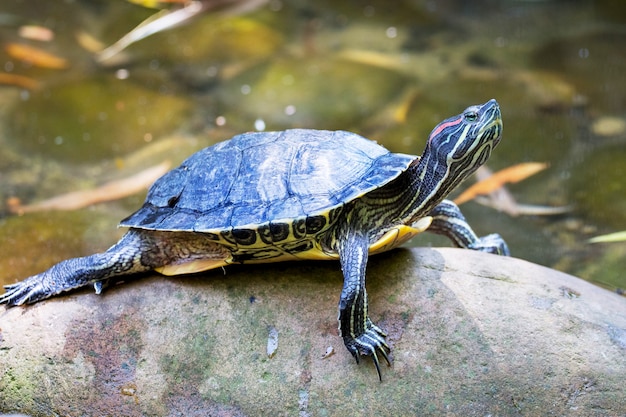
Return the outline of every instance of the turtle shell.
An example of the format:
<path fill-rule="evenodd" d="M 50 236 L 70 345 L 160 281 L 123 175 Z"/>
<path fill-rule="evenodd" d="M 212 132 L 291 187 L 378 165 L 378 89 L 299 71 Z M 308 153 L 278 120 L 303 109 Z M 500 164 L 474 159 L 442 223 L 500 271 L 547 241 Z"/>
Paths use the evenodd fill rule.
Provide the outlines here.
<path fill-rule="evenodd" d="M 150 189 L 143 207 L 121 222 L 120 226 L 152 230 L 197 232 L 219 234 L 240 229 L 257 230 L 261 225 L 327 216 L 330 211 L 394 179 L 406 169 L 416 156 L 391 153 L 374 142 L 349 132 L 295 129 L 286 131 L 246 133 L 204 149 L 191 156 L 178 167 L 157 180 Z"/>

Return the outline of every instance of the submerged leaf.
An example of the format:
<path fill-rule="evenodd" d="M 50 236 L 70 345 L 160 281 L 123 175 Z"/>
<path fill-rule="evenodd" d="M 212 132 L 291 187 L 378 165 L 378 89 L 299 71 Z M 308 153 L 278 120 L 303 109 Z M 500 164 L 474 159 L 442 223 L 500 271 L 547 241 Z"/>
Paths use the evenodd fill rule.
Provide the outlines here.
<path fill-rule="evenodd" d="M 471 200 L 480 195 L 488 194 L 498 189 L 507 183 L 515 183 L 523 180 L 547 168 L 548 164 L 544 163 L 531 162 L 527 163 L 520 163 L 504 169 L 495 173 L 489 177 L 471 186 L 453 201 L 458 205 Z"/>
<path fill-rule="evenodd" d="M 163 8 L 167 6 L 173 4 L 184 4 L 189 2 L 189 0 L 127 0 L 128 2 L 139 5 L 143 7 L 155 9 Z"/>
<path fill-rule="evenodd" d="M 5 50 L 10 57 L 33 65 L 39 67 L 51 69 L 64 69 L 70 66 L 67 60 L 35 47 L 16 43 L 7 43 L 5 46 Z"/>
<path fill-rule="evenodd" d="M 194 1 L 184 7 L 179 9 L 171 10 L 162 10 L 145 20 L 132 30 L 112 45 L 98 53 L 97 57 L 97 61 L 102 64 L 114 57 L 132 44 L 156 33 L 171 29 L 189 21 L 191 19 L 197 16 L 207 9 L 202 2 Z"/>
<path fill-rule="evenodd" d="M 84 49 L 89 52 L 93 53 L 97 53 L 106 47 L 104 43 L 89 33 L 81 30 L 75 33 L 75 37 L 79 45 Z"/>
<path fill-rule="evenodd" d="M 154 34 L 175 28 L 188 23 L 205 12 L 220 12 L 226 14 L 235 14 L 247 12 L 255 9 L 266 3 L 269 0 L 193 0 L 187 1 L 165 0 L 168 2 L 182 5 L 182 7 L 167 9 L 162 9 L 142 22 L 112 45 L 99 52 L 96 56 L 96 61 L 102 65 L 111 65 L 117 63 L 119 59 L 118 55 L 129 46 Z M 154 5 L 158 7 L 164 1 L 142 0 L 134 0 L 134 2 L 147 6 Z"/>
<path fill-rule="evenodd" d="M 522 204 L 518 203 L 514 200 L 503 203 L 501 200 L 488 197 L 477 196 L 474 201 L 479 204 L 504 212 L 513 217 L 521 215 L 534 216 L 550 216 L 559 215 L 571 212 L 573 210 L 573 206 L 548 206 L 540 205 Z"/>
<path fill-rule="evenodd" d="M 15 86 L 26 89 L 31 90 L 36 90 L 39 86 L 39 82 L 36 80 L 29 77 L 13 74 L 4 73 L 0 73 L 0 84 L 7 85 Z"/>
<path fill-rule="evenodd" d="M 169 170 L 170 163 L 166 161 L 160 164 L 140 172 L 130 177 L 110 182 L 94 189 L 77 191 L 64 194 L 37 203 L 26 205 L 14 204 L 8 204 L 8 208 L 11 213 L 20 215 L 33 212 L 52 210 L 75 210 L 89 206 L 98 203 L 120 199 L 129 196 L 145 189 L 161 176 Z"/>

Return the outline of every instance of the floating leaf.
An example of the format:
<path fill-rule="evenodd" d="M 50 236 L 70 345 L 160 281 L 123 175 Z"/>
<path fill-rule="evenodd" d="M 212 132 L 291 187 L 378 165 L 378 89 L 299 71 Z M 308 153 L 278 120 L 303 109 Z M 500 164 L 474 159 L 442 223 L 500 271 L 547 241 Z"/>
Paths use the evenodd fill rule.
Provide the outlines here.
<path fill-rule="evenodd" d="M 588 240 L 589 243 L 609 243 L 626 241 L 626 231 L 617 232 L 598 236 L 597 236 Z"/>
<path fill-rule="evenodd" d="M 458 205 L 471 200 L 477 196 L 491 193 L 507 183 L 515 183 L 523 180 L 545 169 L 548 165 L 544 163 L 528 162 L 530 163 L 521 163 L 504 169 L 495 173 L 487 179 L 478 182 L 470 187 L 457 197 L 454 201 Z"/>
<path fill-rule="evenodd" d="M 499 188 L 484 196 L 475 196 L 474 201 L 480 204 L 486 205 L 514 217 L 519 215 L 518 203 L 512 194 L 504 187 L 499 187 Z M 484 165 L 479 167 L 475 174 L 477 183 L 493 176 L 493 172 L 486 166 Z"/>
<path fill-rule="evenodd" d="M 16 43 L 9 43 L 5 45 L 5 50 L 10 57 L 33 65 L 39 67 L 53 69 L 62 69 L 66 68 L 70 65 L 67 60 L 35 47 Z"/>
<path fill-rule="evenodd" d="M 110 182 L 94 189 L 77 191 L 61 195 L 36 203 L 22 206 L 19 202 L 14 201 L 7 204 L 9 211 L 14 214 L 22 214 L 41 211 L 54 210 L 75 210 L 89 206 L 98 203 L 120 199 L 129 196 L 145 189 L 161 176 L 166 173 L 170 166 L 170 162 L 165 162 L 147 169 L 127 178 Z"/>

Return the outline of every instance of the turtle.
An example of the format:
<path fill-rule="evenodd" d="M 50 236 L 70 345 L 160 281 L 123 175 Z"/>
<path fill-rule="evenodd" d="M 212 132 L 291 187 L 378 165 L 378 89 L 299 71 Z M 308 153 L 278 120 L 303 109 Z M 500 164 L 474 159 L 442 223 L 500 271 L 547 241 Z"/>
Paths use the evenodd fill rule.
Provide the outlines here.
<path fill-rule="evenodd" d="M 34 303 L 63 292 L 90 285 L 100 294 L 107 285 L 125 275 L 154 271 L 168 276 L 195 273 L 234 264 L 262 263 L 292 260 L 339 260 L 344 279 L 338 306 L 339 331 L 345 345 L 358 364 L 361 355 L 372 357 L 378 376 L 382 381 L 379 356 L 390 366 L 390 351 L 385 332 L 370 320 L 365 284 L 368 255 L 391 250 L 424 231 L 445 235 L 458 247 L 509 256 L 509 249 L 500 234 L 477 237 L 455 204 L 446 198 L 453 189 L 486 161 L 501 138 L 502 128 L 501 112 L 497 101 L 493 99 L 483 104 L 469 107 L 465 111 L 438 124 L 431 132 L 421 156 L 393 153 L 375 142 L 351 132 L 304 129 L 244 133 L 199 151 L 160 178 L 150 187 L 144 204 L 138 211 L 121 221 L 120 226 L 128 229 L 121 239 L 105 252 L 62 261 L 46 271 L 5 287 L 0 303 L 10 306 Z"/>

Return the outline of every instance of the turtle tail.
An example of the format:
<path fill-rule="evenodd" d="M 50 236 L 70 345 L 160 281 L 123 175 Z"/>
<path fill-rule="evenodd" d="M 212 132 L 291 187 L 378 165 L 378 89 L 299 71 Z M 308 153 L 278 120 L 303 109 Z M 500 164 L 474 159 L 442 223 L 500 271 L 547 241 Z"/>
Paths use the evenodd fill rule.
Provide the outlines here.
<path fill-rule="evenodd" d="M 105 252 L 84 257 L 69 259 L 61 262 L 41 273 L 4 287 L 6 291 L 0 298 L 0 304 L 11 306 L 26 304 L 31 304 L 58 294 L 92 284 L 96 293 L 100 293 L 110 278 L 118 276 L 148 271 L 154 268 L 154 265 L 147 264 L 142 254 L 146 246 L 150 244 L 142 233 L 132 229 L 124 235 L 120 241 Z"/>

